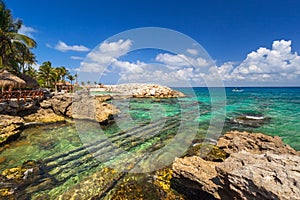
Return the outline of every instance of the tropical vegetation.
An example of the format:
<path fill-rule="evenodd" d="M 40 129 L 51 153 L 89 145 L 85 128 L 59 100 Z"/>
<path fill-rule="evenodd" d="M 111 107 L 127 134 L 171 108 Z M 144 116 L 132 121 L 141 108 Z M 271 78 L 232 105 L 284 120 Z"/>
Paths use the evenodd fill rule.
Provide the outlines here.
<path fill-rule="evenodd" d="M 22 20 L 18 19 L 14 19 L 10 10 L 6 6 L 3 0 L 0 0 L 0 71 L 6 70 L 17 76 L 27 75 L 37 80 L 40 86 L 50 88 L 54 88 L 57 82 L 65 82 L 66 78 L 72 83 L 75 79 L 77 82 L 77 74 L 71 75 L 68 70 L 64 66 L 58 67 L 53 67 L 50 61 L 43 62 L 37 71 L 34 67 L 37 61 L 32 49 L 37 47 L 37 43 L 31 38 L 25 35 L 19 33 L 20 29 L 23 24 Z"/>
<path fill-rule="evenodd" d="M 0 66 L 2 69 L 6 69 L 16 74 L 25 73 L 28 69 L 31 66 L 36 63 L 35 56 L 30 49 L 37 47 L 36 42 L 31 38 L 25 35 L 18 33 L 23 24 L 22 20 L 18 19 L 13 19 L 12 15 L 10 10 L 6 8 L 6 6 L 2 0 L 0 2 Z"/>

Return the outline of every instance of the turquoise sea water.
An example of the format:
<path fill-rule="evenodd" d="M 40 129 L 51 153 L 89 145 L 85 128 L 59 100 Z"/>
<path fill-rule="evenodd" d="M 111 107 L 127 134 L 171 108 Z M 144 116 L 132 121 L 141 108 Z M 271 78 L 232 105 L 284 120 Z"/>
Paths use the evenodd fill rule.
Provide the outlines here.
<path fill-rule="evenodd" d="M 300 149 L 300 133 L 299 129 L 300 125 L 300 87 L 281 87 L 277 88 L 271 87 L 267 88 L 257 87 L 251 87 L 249 88 L 241 88 L 243 92 L 232 92 L 233 88 L 226 88 L 226 97 L 227 101 L 226 105 L 226 121 L 224 129 L 227 130 L 244 130 L 254 132 L 261 132 L 265 134 L 274 136 L 276 135 L 281 137 L 283 141 L 299 151 Z M 269 117 L 270 121 L 266 122 L 263 126 L 257 128 L 229 123 L 229 120 L 242 115 L 261 115 L 265 117 Z M 210 101 L 209 91 L 205 88 L 194 88 L 199 101 L 209 103 Z M 178 90 L 185 92 L 184 87 Z"/>
<path fill-rule="evenodd" d="M 41 177 L 37 184 L 27 186 L 24 190 L 28 198 L 37 199 L 43 197 L 54 199 L 76 186 L 81 181 L 107 166 L 118 166 L 135 162 L 123 152 L 130 152 L 140 158 L 144 158 L 150 153 L 172 144 L 175 150 L 180 149 L 185 140 L 191 142 L 185 135 L 193 134 L 191 130 L 197 123 L 196 133 L 193 137 L 195 142 L 206 136 L 211 117 L 211 98 L 207 88 L 175 88 L 185 93 L 187 97 L 180 99 L 145 99 L 113 100 L 113 104 L 121 110 L 121 114 L 115 117 L 115 123 L 102 127 L 97 123 L 85 121 L 70 122 L 63 124 L 57 124 L 33 127 L 24 130 L 20 139 L 14 142 L 7 148 L 0 153 L 1 160 L 0 171 L 17 166 L 28 160 L 38 160 L 43 162 L 45 175 Z M 226 117 L 223 132 L 230 130 L 244 130 L 252 132 L 260 132 L 270 135 L 277 135 L 294 148 L 300 150 L 299 116 L 300 112 L 300 88 L 242 88 L 244 92 L 232 92 L 232 88 L 226 88 Z M 255 127 L 243 124 L 234 123 L 234 119 L 241 116 L 253 116 L 268 119 L 261 126 Z M 178 144 L 174 143 L 174 137 L 178 135 L 178 131 L 183 136 Z M 122 175 L 115 187 L 126 179 Z M 148 175 L 143 182 L 151 182 Z M 52 184 L 42 184 L 50 179 Z M 118 150 L 112 150 L 112 143 Z M 96 156 L 98 160 L 94 159 L 91 153 Z M 105 193 L 101 198 L 108 198 Z M 181 124 L 185 123 L 182 129 Z M 161 157 L 166 156 L 161 153 Z M 107 182 L 113 181 L 108 179 Z"/>

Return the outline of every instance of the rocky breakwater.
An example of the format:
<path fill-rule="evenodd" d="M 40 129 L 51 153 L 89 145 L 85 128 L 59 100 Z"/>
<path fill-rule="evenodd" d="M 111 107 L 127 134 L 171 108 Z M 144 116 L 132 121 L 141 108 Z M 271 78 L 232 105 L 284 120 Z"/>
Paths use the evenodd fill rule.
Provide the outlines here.
<path fill-rule="evenodd" d="M 300 156 L 299 152 L 284 144 L 279 137 L 273 137 L 260 134 L 252 134 L 245 132 L 234 132 L 227 133 L 219 139 L 216 147 L 230 155 L 222 162 L 214 162 L 204 159 L 199 156 L 193 156 L 176 159 L 172 166 L 173 172 L 172 187 L 181 192 L 191 199 L 285 199 L 300 199 Z"/>
<path fill-rule="evenodd" d="M 182 97 L 186 96 L 182 93 L 178 91 L 172 89 L 168 87 L 155 84 L 147 84 L 133 83 L 129 83 L 129 84 L 109 85 L 105 86 L 105 90 L 108 92 L 111 92 L 115 94 L 114 96 L 120 95 L 121 96 L 131 97 L 140 98 L 152 98 L 150 97 L 159 98 L 171 98 Z"/>

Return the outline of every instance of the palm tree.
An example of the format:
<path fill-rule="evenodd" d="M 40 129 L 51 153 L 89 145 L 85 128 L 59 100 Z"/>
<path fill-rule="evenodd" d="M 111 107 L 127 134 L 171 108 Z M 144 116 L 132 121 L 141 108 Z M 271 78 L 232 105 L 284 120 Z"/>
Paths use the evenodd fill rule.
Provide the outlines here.
<path fill-rule="evenodd" d="M 57 84 L 61 79 L 61 69 L 59 68 L 52 68 L 50 75 L 52 81 L 51 83 L 53 88 L 54 85 L 55 89 L 55 92 L 57 92 Z"/>
<path fill-rule="evenodd" d="M 74 76 L 75 80 L 75 83 L 78 83 L 78 76 L 77 72 Z"/>
<path fill-rule="evenodd" d="M 57 68 L 60 78 L 60 81 L 61 79 L 64 83 L 65 79 L 65 75 L 66 77 L 69 73 L 67 69 L 63 66 Z"/>
<path fill-rule="evenodd" d="M 6 8 L 6 6 L 2 0 L 0 0 L 0 57 L 0 67 L 7 69 L 15 73 L 20 73 L 21 69 L 20 70 L 20 65 L 24 64 L 27 56 L 31 54 L 30 48 L 36 48 L 36 42 L 31 38 L 25 35 L 17 33 L 21 27 L 23 23 L 20 19 L 14 20 L 10 10 Z M 30 61 L 34 61 L 32 58 Z"/>
<path fill-rule="evenodd" d="M 75 77 L 70 74 L 66 77 L 70 80 L 71 84 L 72 84 L 72 83 L 75 79 Z"/>
<path fill-rule="evenodd" d="M 37 77 L 38 73 L 37 70 L 32 67 L 33 66 L 28 66 L 28 68 L 25 73 L 25 74 L 30 76 L 33 77 Z"/>
<path fill-rule="evenodd" d="M 52 77 L 50 76 L 53 75 L 53 69 L 51 65 L 52 65 L 50 61 L 46 61 L 48 62 L 43 62 L 43 64 L 39 67 L 38 78 L 39 78 L 38 81 L 42 86 L 46 87 L 50 87 L 52 86 L 51 81 Z"/>

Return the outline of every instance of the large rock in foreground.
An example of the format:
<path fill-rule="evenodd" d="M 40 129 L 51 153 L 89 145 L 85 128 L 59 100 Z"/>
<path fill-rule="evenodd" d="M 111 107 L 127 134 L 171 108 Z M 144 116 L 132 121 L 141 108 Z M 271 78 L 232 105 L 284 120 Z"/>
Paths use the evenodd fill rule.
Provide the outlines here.
<path fill-rule="evenodd" d="M 119 110 L 115 108 L 112 104 L 107 103 L 106 101 L 110 100 L 111 96 L 91 96 L 83 94 L 82 95 L 74 94 L 61 94 L 53 96 L 51 99 L 41 102 L 41 109 L 47 110 L 49 113 L 53 112 L 52 116 L 58 119 L 60 115 L 61 116 L 69 118 L 95 120 L 99 122 L 103 123 L 112 118 L 114 115 L 119 113 Z M 56 114 L 58 117 L 55 117 Z"/>
<path fill-rule="evenodd" d="M 173 173 L 173 187 L 186 195 L 192 199 L 279 199 L 300 199 L 300 157 L 298 152 L 283 143 L 279 137 L 273 137 L 260 134 L 252 134 L 244 132 L 229 132 L 220 138 L 217 145 L 231 155 L 223 162 L 217 162 L 207 161 L 197 156 L 181 158 L 176 159 L 172 165 Z"/>
<path fill-rule="evenodd" d="M 113 105 L 102 101 L 105 100 L 101 97 L 83 96 L 82 96 L 74 100 L 74 101 L 71 107 L 72 113 L 72 118 L 77 119 L 82 119 L 93 120 L 97 121 L 101 123 L 106 123 L 109 121 L 108 120 L 112 119 L 114 115 L 118 114 L 120 111 Z"/>
<path fill-rule="evenodd" d="M 224 163 L 216 166 L 216 169 L 218 173 L 218 177 L 221 183 L 222 190 L 228 193 L 229 197 L 233 198 L 242 199 L 287 199 L 285 200 L 294 199 L 300 199 L 300 158 L 299 156 L 284 154 L 282 155 L 278 155 L 270 153 L 255 155 L 248 152 L 233 153 Z"/>
<path fill-rule="evenodd" d="M 155 84 L 149 84 L 131 83 L 127 83 L 129 84 L 109 85 L 105 86 L 107 92 L 119 93 L 125 95 L 127 95 L 138 98 L 147 98 L 151 97 L 160 98 L 171 98 L 182 97 L 186 96 L 182 93 L 178 91 L 172 89 L 168 87 Z"/>

